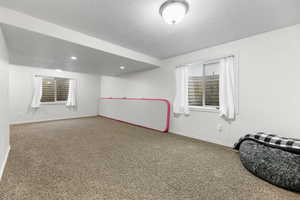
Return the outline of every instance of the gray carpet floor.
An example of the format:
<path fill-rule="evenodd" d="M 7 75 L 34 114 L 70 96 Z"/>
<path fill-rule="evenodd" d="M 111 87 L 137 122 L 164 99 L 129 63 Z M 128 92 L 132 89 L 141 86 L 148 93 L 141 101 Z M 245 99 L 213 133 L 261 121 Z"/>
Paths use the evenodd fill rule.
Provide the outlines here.
<path fill-rule="evenodd" d="M 244 169 L 240 162 L 238 153 L 220 146 L 172 134 L 164 134 L 149 130 L 98 117 L 31 124 L 15 126 L 11 127 L 11 150 L 3 179 L 0 184 L 0 200 L 7 200 L 120 200 L 176 200 L 193 199 L 210 200 L 214 199 L 229 200 L 241 199 L 254 200 L 264 199 L 279 200 L 300 199 L 300 195 L 274 186 L 257 178 Z"/>

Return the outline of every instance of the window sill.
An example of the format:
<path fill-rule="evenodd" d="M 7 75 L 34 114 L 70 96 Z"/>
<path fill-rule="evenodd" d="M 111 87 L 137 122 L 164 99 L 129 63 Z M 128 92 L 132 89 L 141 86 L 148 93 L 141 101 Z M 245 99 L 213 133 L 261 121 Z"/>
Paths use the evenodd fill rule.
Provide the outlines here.
<path fill-rule="evenodd" d="M 194 106 L 189 106 L 189 108 L 191 111 L 204 112 L 219 113 L 219 110 L 215 107 L 210 107 Z"/>
<path fill-rule="evenodd" d="M 42 102 L 41 105 L 64 105 L 68 102 L 64 101 L 61 101 L 57 102 Z"/>

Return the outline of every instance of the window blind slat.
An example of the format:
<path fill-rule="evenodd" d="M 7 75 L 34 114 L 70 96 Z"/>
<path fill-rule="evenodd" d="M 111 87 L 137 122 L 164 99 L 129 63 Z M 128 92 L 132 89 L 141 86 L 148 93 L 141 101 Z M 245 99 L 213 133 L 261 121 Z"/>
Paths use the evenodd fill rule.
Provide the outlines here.
<path fill-rule="evenodd" d="M 51 79 L 43 78 L 42 85 L 43 94 L 41 100 L 41 102 L 55 102 L 55 80 Z"/>
<path fill-rule="evenodd" d="M 203 77 L 190 76 L 189 78 L 188 85 L 188 97 L 189 105 L 192 106 L 203 106 L 203 84 Z M 205 104 L 211 106 L 219 106 L 219 75 L 213 75 L 209 76 L 205 76 Z"/>
<path fill-rule="evenodd" d="M 202 77 L 191 76 L 189 77 L 188 86 L 188 101 L 190 106 L 202 106 L 203 102 L 202 104 L 203 87 L 202 82 Z"/>
<path fill-rule="evenodd" d="M 67 101 L 69 89 L 69 79 L 57 79 L 56 82 L 57 99 L 57 101 Z"/>
<path fill-rule="evenodd" d="M 211 76 L 206 76 L 207 79 L 206 84 L 206 89 L 205 87 L 206 92 L 205 99 L 206 105 L 213 106 L 219 106 L 219 75 L 215 75 Z"/>
<path fill-rule="evenodd" d="M 43 78 L 42 87 L 43 92 L 41 100 L 41 102 L 50 102 L 63 101 L 67 101 L 69 89 L 69 79 L 61 78 L 52 78 L 54 79 L 47 78 Z"/>

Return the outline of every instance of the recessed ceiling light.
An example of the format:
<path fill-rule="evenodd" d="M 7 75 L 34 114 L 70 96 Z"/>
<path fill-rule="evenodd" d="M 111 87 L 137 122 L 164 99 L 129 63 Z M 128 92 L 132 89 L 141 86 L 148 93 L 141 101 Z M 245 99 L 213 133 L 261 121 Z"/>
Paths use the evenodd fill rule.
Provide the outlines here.
<path fill-rule="evenodd" d="M 120 69 L 123 70 L 125 69 L 125 66 L 120 66 Z"/>
<path fill-rule="evenodd" d="M 163 18 L 166 23 L 169 24 L 173 25 L 178 23 L 184 18 L 187 13 L 189 9 L 189 5 L 187 1 L 183 0 L 167 0 L 166 2 L 161 5 L 159 12 L 160 14 Z"/>
<path fill-rule="evenodd" d="M 62 72 L 62 70 L 60 69 L 56 69 L 57 72 Z"/>
<path fill-rule="evenodd" d="M 73 60 L 77 60 L 77 58 L 78 57 L 74 56 L 69 57 Z"/>

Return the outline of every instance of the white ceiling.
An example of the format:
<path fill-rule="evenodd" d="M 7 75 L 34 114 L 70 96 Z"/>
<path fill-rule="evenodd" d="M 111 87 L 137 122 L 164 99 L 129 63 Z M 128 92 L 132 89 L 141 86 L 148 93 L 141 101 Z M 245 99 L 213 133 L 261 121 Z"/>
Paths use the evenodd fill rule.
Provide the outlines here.
<path fill-rule="evenodd" d="M 86 73 L 91 73 L 116 76 L 134 72 L 149 70 L 158 67 L 153 65 L 152 65 L 116 55 L 97 50 L 62 40 L 26 30 L 9 25 L 1 24 L 1 28 L 3 32 L 7 45 L 9 53 L 9 60 L 11 64 L 53 69 L 59 69 L 67 71 L 81 72 Z M 70 56 L 76 56 L 78 60 L 71 60 Z M 126 66 L 125 70 L 120 70 L 120 66 Z"/>
<path fill-rule="evenodd" d="M 0 0 L 0 6 L 7 7 L 27 14 L 104 40 L 153 56 L 160 58 L 165 58 L 216 45 L 250 36 L 256 34 L 291 25 L 300 23 L 300 0 L 188 0 L 190 3 L 190 11 L 184 20 L 179 24 L 175 26 L 171 26 L 164 23 L 159 14 L 158 9 L 165 0 L 21 0 Z"/>

